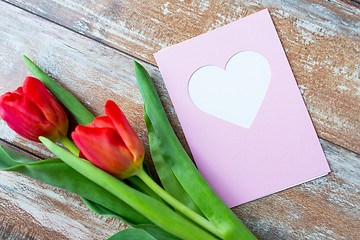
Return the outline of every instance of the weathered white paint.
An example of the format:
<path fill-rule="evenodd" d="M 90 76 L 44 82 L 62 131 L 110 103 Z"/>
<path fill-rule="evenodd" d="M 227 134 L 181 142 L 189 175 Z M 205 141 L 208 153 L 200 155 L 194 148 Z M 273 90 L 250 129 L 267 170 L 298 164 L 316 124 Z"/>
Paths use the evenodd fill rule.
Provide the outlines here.
<path fill-rule="evenodd" d="M 2 207 L 0 210 L 7 209 L 8 214 L 14 214 L 15 218 L 20 218 L 28 216 L 28 226 L 33 227 L 39 224 L 50 232 L 57 232 L 69 239 L 87 239 L 92 238 L 101 239 L 105 239 L 118 231 L 127 227 L 127 225 L 118 220 L 112 218 L 99 216 L 89 210 L 83 202 L 75 195 L 61 189 L 41 183 L 33 179 L 10 172 L 0 172 L 0 195 Z M 33 236 L 42 239 L 40 232 Z M 14 226 L 20 231 L 22 226 Z M 50 237 L 46 234 L 44 239 Z M 12 216 L 8 215 L 5 219 Z"/>
<path fill-rule="evenodd" d="M 223 2 L 207 0 L 201 1 L 154 1 L 150 2 L 142 1 L 122 1 L 120 5 L 117 1 L 108 1 L 104 2 L 90 1 L 85 3 L 71 0 L 62 1 L 52 0 L 48 1 L 40 0 L 25 1 L 17 0 L 13 3 L 92 38 L 135 56 L 139 57 L 154 64 L 153 53 L 165 47 L 185 40 L 248 15 L 264 8 L 269 8 L 298 83 L 308 88 L 304 95 L 305 100 L 316 125 L 317 130 L 320 136 L 359 153 L 360 125 L 351 115 L 360 96 L 359 66 L 355 58 L 360 54 L 360 9 L 344 3 L 340 0 L 328 1 L 304 0 L 296 1 L 292 0 L 240 1 L 227 1 Z M 345 121 L 347 128 L 345 132 L 349 132 L 352 136 L 341 134 Z M 351 91 L 340 91 L 339 85 L 348 87 Z M 114 92 L 119 90 L 110 84 L 98 87 L 111 86 Z M 336 105 L 331 103 L 336 100 Z M 340 118 L 340 122 L 335 122 Z"/>
<path fill-rule="evenodd" d="M 335 0 L 328 4 L 327 13 L 316 13 L 316 9 L 306 3 L 313 1 L 267 1 L 263 2 L 247 1 L 219 5 L 214 1 L 207 1 L 203 10 L 198 10 L 196 2 L 170 3 L 168 9 L 181 9 L 165 16 L 175 18 L 165 21 L 160 7 L 164 2 L 135 2 L 125 1 L 116 16 L 104 11 L 113 1 L 99 5 L 94 1 L 85 2 L 85 6 L 69 0 L 65 1 L 14 1 L 14 2 L 67 27 L 151 62 L 151 54 L 160 48 L 189 38 L 211 29 L 214 19 L 219 26 L 267 6 L 271 8 L 276 26 L 304 95 L 316 126 L 322 128 L 321 135 L 329 139 L 339 139 L 341 143 L 356 143 L 357 123 L 348 119 L 356 117 L 356 110 L 350 108 L 356 105 L 346 105 L 357 101 L 360 95 L 344 95 L 351 91 L 360 91 L 358 71 L 352 71 L 356 66 L 350 58 L 359 53 L 359 43 L 356 37 L 360 30 L 352 19 L 358 19 L 358 10 Z M 41 67 L 53 75 L 62 85 L 71 90 L 98 116 L 102 113 L 105 100 L 111 97 L 118 101 L 146 144 L 146 131 L 142 116 L 142 102 L 136 87 L 132 64 L 132 57 L 87 38 L 0 1 L 2 12 L 0 16 L 0 41 L 0 60 L 10 63 L 0 73 L 2 91 L 13 89 L 15 83 L 19 84 L 28 73 L 19 56 L 24 53 L 38 62 Z M 356 228 L 359 224 L 359 172 L 359 155 L 325 141 L 321 141 L 333 171 L 330 175 L 233 209 L 261 239 L 314 239 L 319 238 L 358 239 Z M 116 231 L 123 226 L 119 221 L 107 218 L 98 221 L 73 194 L 30 180 L 26 181 L 21 177 L 6 176 L 8 187 L 0 189 L 0 237 L 8 232 L 18 240 L 30 236 L 44 236 L 48 233 L 52 234 L 52 239 L 62 239 L 85 228 L 87 232 L 81 232 L 86 239 Z M 154 79 L 176 132 L 185 143 L 180 127 L 157 68 L 142 62 Z M 16 138 L 11 142 L 33 151 L 37 146 Z M 352 89 L 332 96 L 334 90 L 340 92 L 338 86 L 345 86 Z M 306 42 L 311 49 L 320 49 L 314 54 L 304 48 L 300 41 Z M 326 17 L 337 23 L 332 26 L 322 22 Z M 311 32 L 314 36 L 301 37 L 302 31 Z M 331 52 L 321 53 L 325 45 L 330 48 Z M 337 101 L 345 105 L 339 106 L 329 110 Z M 74 26 L 79 19 L 81 31 Z M 57 14 L 50 15 L 53 6 Z M 55 230 L 52 229 L 52 221 L 56 221 Z M 27 201 L 23 210 L 21 201 Z M 338 8 L 332 9 L 334 4 L 340 4 Z M 332 78 L 333 71 L 340 74 Z M 344 10 L 344 15 L 335 13 Z M 331 31 L 336 32 L 336 36 L 330 35 Z M 47 208 L 56 205 L 56 210 Z M 14 79 L 10 85 L 8 78 Z M 320 81 L 328 77 L 326 82 Z M 337 82 L 338 78 L 345 81 Z"/>
<path fill-rule="evenodd" d="M 171 13 L 168 9 L 168 7 L 170 3 L 168 2 L 167 2 L 161 7 L 163 11 L 164 16 L 165 15 Z"/>

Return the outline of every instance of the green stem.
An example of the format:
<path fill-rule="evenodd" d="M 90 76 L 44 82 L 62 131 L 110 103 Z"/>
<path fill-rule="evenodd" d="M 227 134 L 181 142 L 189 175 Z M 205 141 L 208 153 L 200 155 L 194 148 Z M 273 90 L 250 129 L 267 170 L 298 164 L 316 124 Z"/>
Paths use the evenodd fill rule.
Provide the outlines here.
<path fill-rule="evenodd" d="M 74 154 L 74 155 L 78 157 L 80 152 L 80 151 L 76 145 L 66 136 L 65 136 L 58 140 L 64 145 L 64 146 L 70 150 L 70 152 Z"/>
<path fill-rule="evenodd" d="M 71 153 L 63 148 L 57 145 L 47 138 L 39 137 L 40 141 L 52 152 L 59 157 L 67 164 L 74 169 L 87 178 L 105 189 L 120 199 L 139 212 L 152 222 L 164 230 L 177 237 L 185 240 L 217 240 L 214 236 L 189 220 L 171 209 L 163 203 L 131 187 L 120 180 L 93 165 L 93 164 L 86 160 L 75 156 Z"/>
<path fill-rule="evenodd" d="M 137 176 L 151 189 L 156 193 L 164 200 L 173 207 L 194 222 L 198 224 L 212 233 L 222 239 L 225 238 L 220 233 L 216 227 L 209 221 L 183 204 L 173 197 L 157 184 L 152 178 L 148 176 L 144 169 L 140 169 L 136 176 Z"/>
<path fill-rule="evenodd" d="M 168 120 L 161 101 L 154 84 L 148 72 L 138 63 L 134 60 L 135 72 L 140 92 L 144 101 L 147 116 L 147 121 L 151 123 L 150 133 L 153 132 L 157 142 L 157 146 L 150 146 L 153 150 L 150 152 L 158 151 L 158 153 L 169 166 L 171 171 L 189 196 L 210 222 L 212 222 L 223 235 L 225 239 L 257 239 L 230 209 L 226 205 L 217 195 L 201 175 L 189 156 L 180 143 L 171 125 Z"/>

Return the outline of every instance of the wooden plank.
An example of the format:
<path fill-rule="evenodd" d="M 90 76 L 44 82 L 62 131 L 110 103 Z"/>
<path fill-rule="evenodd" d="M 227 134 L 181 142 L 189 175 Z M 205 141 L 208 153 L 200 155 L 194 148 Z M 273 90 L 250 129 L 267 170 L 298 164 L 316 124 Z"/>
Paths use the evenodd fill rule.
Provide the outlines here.
<path fill-rule="evenodd" d="M 16 0 L 9 2 L 89 37 L 149 62 L 155 64 L 152 54 L 161 49 L 188 39 L 241 18 L 264 8 L 269 8 L 284 47 L 318 133 L 321 137 L 359 153 L 360 153 L 360 112 L 359 108 L 360 98 L 360 69 L 358 60 L 360 53 L 360 6 L 357 1 L 289 0 L 282 1 L 276 0 L 255 1 L 249 0 L 235 2 L 230 0 L 218 1 L 214 0 L 196 1 L 132 1 L 128 0 L 118 1 L 30 0 L 32 1 Z"/>
<path fill-rule="evenodd" d="M 329 175 L 263 198 L 254 201 L 237 207 L 233 210 L 253 231 L 257 233 L 260 239 L 326 239 L 337 240 L 360 239 L 360 196 L 359 192 L 360 188 L 360 155 L 349 151 L 341 147 L 323 140 L 322 139 L 321 143 L 332 170 Z"/>
<path fill-rule="evenodd" d="M 355 170 L 360 168 L 360 156 L 326 141 L 321 142 L 333 171 L 330 175 L 243 205 L 233 208 L 234 212 L 239 216 L 260 239 L 358 239 L 360 235 L 357 230 L 360 226 L 360 214 L 358 210 L 360 206 L 360 197 L 358 193 L 360 188 L 360 173 Z M 0 239 L 104 239 L 116 231 L 128 227 L 114 218 L 99 217 L 86 208 L 79 198 L 68 192 L 20 175 L 15 173 L 0 172 Z"/>
<path fill-rule="evenodd" d="M 0 66 L 0 94 L 16 88 L 28 73 L 20 57 L 24 53 L 36 60 L 41 67 L 50 73 L 61 84 L 72 91 L 97 115 L 102 114 L 105 100 L 109 98 L 119 103 L 145 144 L 148 153 L 148 145 L 142 113 L 142 102 L 137 89 L 130 56 L 86 38 L 64 28 L 0 1 L 2 12 L 0 16 L 0 61 L 8 63 Z M 360 237 L 358 231 L 360 224 L 359 202 L 360 177 L 358 172 L 360 155 L 326 141 L 321 142 L 333 171 L 330 175 L 234 208 L 235 213 L 262 239 L 317 239 L 321 238 L 336 239 L 356 239 Z M 109 235 L 127 226 L 112 218 L 101 218 L 93 214 L 80 202 L 78 197 L 68 192 L 13 173 L 0 172 L 0 214 L 1 218 L 0 237 L 18 239 L 45 239 L 49 236 L 53 239 L 104 239 Z M 171 121 L 182 142 L 186 144 L 157 67 L 143 63 L 154 79 Z M 19 146 L 36 152 L 43 157 L 50 155 L 41 145 L 35 145 L 17 136 L 0 121 L 0 136 L 6 140 Z"/>
<path fill-rule="evenodd" d="M 11 172 L 0 172 L 0 239 L 51 239 L 55 240 L 68 239 L 106 239 L 117 232 L 128 227 L 127 225 L 118 219 L 109 217 L 103 217 L 91 212 L 78 196 L 62 189 L 57 188 L 19 174 Z"/>
<path fill-rule="evenodd" d="M 21 85 L 26 76 L 30 74 L 22 60 L 21 55 L 25 54 L 36 61 L 39 66 L 46 71 L 63 86 L 73 93 L 91 111 L 97 116 L 104 114 L 103 109 L 107 98 L 118 102 L 129 121 L 140 136 L 143 142 L 147 145 L 147 133 L 143 115 L 142 99 L 138 90 L 133 68 L 132 58 L 127 55 L 75 33 L 55 24 L 25 12 L 4 2 L 0 2 L 3 12 L 0 16 L 0 61 L 8 63 L 0 66 L 0 94 L 14 90 Z M 8 127 L 4 121 L 0 120 L 0 137 L 8 142 L 13 143 L 24 149 L 30 150 L 41 157 L 54 157 L 41 144 L 29 141 L 18 135 Z M 147 64 L 149 71 L 155 79 L 160 94 L 167 110 L 179 136 L 184 139 L 183 135 L 159 72 L 156 67 Z"/>

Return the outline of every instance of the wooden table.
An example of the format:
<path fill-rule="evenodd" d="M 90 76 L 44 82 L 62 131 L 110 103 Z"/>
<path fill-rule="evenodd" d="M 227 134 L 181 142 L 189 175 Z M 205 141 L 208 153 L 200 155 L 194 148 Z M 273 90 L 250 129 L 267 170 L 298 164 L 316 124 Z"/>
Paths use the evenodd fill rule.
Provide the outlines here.
<path fill-rule="evenodd" d="M 113 99 L 119 104 L 148 149 L 147 133 L 143 118 L 142 103 L 134 75 L 132 59 L 138 59 L 147 68 L 154 79 L 172 124 L 182 142 L 186 144 L 180 127 L 153 56 L 157 51 L 231 22 L 265 8 L 269 9 L 297 81 L 306 103 L 332 171 L 329 175 L 237 207 L 232 209 L 260 239 L 360 239 L 360 47 L 360 4 L 358 0 L 275 0 L 253 1 L 210 0 L 194 1 L 187 0 L 149 1 L 109 0 L 105 1 L 47 0 L 1 0 L 0 5 L 0 94 L 13 90 L 22 84 L 25 77 L 30 74 L 20 56 L 25 53 L 63 86 L 71 91 L 96 115 L 102 115 L 106 99 Z M 0 172 L 0 239 L 103 239 L 128 226 L 119 220 L 108 217 L 100 217 L 89 210 L 77 195 L 12 172 Z M 4 122 L 0 120 L 0 135 L 2 144 L 10 145 L 23 152 L 31 151 L 35 158 L 44 158 L 52 156 L 44 147 L 17 136 Z"/>

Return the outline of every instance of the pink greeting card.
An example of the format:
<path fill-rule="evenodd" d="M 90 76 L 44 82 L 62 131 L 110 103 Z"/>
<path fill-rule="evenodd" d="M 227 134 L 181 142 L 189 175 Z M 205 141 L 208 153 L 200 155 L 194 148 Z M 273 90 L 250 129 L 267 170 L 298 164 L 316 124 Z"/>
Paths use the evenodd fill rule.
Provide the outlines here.
<path fill-rule="evenodd" d="M 235 206 L 327 174 L 330 170 L 307 110 L 268 11 L 266 9 L 259 12 L 156 53 L 155 57 L 199 171 L 229 207 Z"/>

